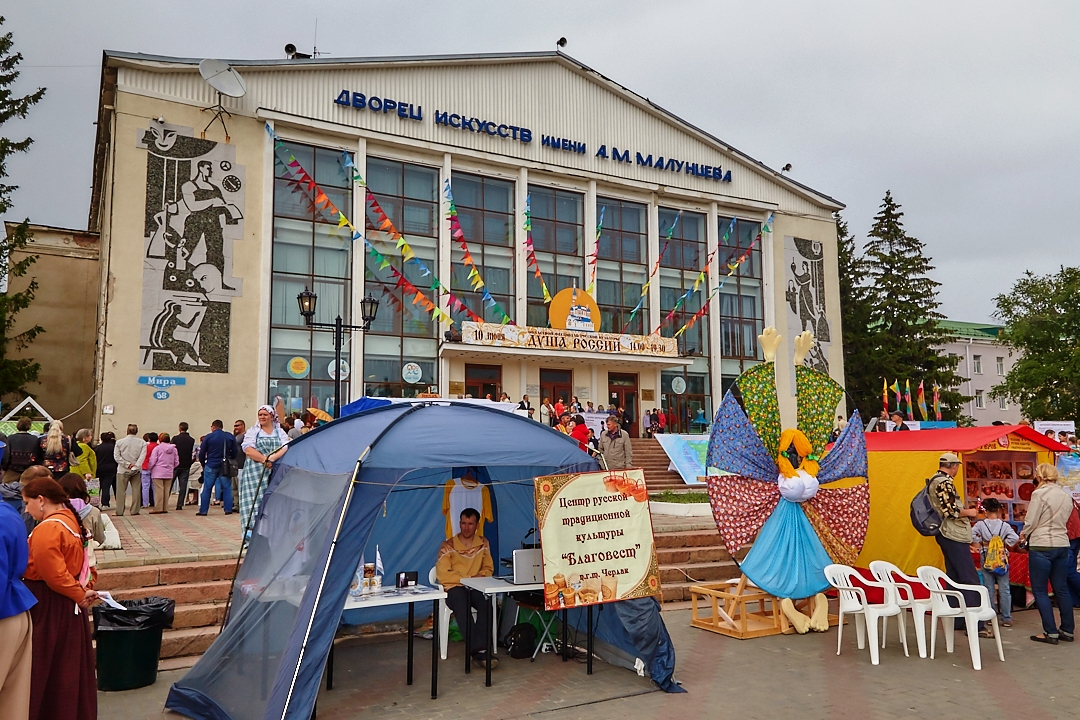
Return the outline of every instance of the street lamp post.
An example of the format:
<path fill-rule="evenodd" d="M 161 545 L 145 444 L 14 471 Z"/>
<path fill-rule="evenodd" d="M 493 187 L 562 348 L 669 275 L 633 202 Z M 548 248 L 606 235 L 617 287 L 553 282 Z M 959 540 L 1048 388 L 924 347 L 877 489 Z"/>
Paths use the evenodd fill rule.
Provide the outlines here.
<path fill-rule="evenodd" d="M 340 417 L 341 395 L 341 350 L 345 331 L 368 331 L 372 322 L 377 316 L 379 301 L 369 293 L 361 302 L 361 314 L 364 324 L 360 326 L 345 325 L 339 313 L 333 323 L 322 323 L 314 322 L 317 300 L 317 294 L 305 287 L 304 291 L 298 294 L 297 299 L 300 313 L 307 327 L 316 328 L 332 328 L 334 332 L 334 342 L 335 350 L 334 373 L 335 388 L 334 401 L 334 419 Z"/>

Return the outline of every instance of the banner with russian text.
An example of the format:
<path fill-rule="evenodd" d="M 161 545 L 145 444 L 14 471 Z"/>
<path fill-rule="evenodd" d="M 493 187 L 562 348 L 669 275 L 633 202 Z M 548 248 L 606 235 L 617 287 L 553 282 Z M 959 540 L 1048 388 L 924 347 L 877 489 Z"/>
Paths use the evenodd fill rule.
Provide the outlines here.
<path fill-rule="evenodd" d="M 661 587 L 647 492 L 642 469 L 626 470 L 543 476 L 535 478 L 536 507 L 543 553 L 545 608 L 550 611 L 661 594 Z"/>

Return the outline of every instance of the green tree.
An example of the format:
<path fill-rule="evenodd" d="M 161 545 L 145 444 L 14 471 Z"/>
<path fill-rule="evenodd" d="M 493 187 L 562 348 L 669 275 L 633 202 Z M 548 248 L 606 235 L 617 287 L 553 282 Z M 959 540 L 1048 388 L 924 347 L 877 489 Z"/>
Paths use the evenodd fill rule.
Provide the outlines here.
<path fill-rule="evenodd" d="M 9 283 L 11 279 L 25 276 L 36 259 L 34 255 L 26 255 L 16 262 L 12 262 L 12 253 L 25 250 L 31 238 L 28 217 L 0 242 L 0 274 L 6 269 L 0 303 L 0 400 L 12 395 L 26 393 L 25 386 L 37 380 L 40 365 L 29 358 L 11 358 L 12 352 L 25 349 L 44 329 L 37 325 L 14 333 L 17 315 L 31 303 L 38 285 L 36 279 L 32 278 L 26 288 L 18 292 L 12 292 Z M 0 126 L 14 118 L 24 119 L 30 108 L 42 99 L 46 90 L 42 87 L 30 94 L 19 97 L 14 95 L 12 88 L 20 74 L 17 68 L 23 56 L 13 50 L 13 36 L 10 32 L 0 36 Z M 0 216 L 6 215 L 13 207 L 12 195 L 19 186 L 5 184 L 3 180 L 8 177 L 7 166 L 8 159 L 12 154 L 26 152 L 32 143 L 33 139 L 14 140 L 0 136 Z M 0 26 L 6 20 L 0 15 Z"/>
<path fill-rule="evenodd" d="M 944 419 L 961 420 L 962 403 L 967 399 L 957 391 L 963 379 L 956 372 L 958 360 L 939 353 L 937 347 L 953 338 L 937 323 L 945 317 L 940 312 L 937 291 L 940 284 L 928 276 L 934 268 L 922 242 L 908 234 L 903 228 L 901 207 L 887 191 L 868 237 L 864 257 L 868 293 L 870 341 L 862 360 L 870 366 L 859 370 L 875 378 L 875 398 L 880 398 L 881 380 L 913 381 L 913 386 L 923 380 L 929 406 L 932 387 L 935 383 L 941 386 L 941 406 Z"/>
<path fill-rule="evenodd" d="M 994 315 L 1006 325 L 998 341 L 1019 353 L 1019 358 L 1007 374 L 1004 381 L 991 390 L 991 398 L 1004 396 L 1018 402 L 1025 417 L 1043 420 L 1072 420 L 1080 417 L 1080 302 L 1080 268 L 1062 267 L 1057 274 L 1038 276 L 1027 270 L 1008 293 L 995 297 L 996 310 Z"/>
<path fill-rule="evenodd" d="M 849 232 L 847 224 L 839 213 L 834 213 L 838 239 L 838 259 L 842 333 L 844 356 L 845 386 L 848 395 L 847 404 L 849 413 L 857 408 L 865 421 L 877 414 L 878 407 L 875 403 L 876 387 L 880 386 L 880 379 L 871 355 L 874 335 L 870 328 L 870 318 L 871 306 L 867 283 L 867 263 L 859 253 L 855 239 Z"/>

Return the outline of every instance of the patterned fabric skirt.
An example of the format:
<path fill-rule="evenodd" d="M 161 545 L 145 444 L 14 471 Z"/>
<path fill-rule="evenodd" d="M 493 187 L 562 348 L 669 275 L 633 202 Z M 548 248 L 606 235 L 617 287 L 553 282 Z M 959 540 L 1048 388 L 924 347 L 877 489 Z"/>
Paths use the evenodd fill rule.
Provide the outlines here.
<path fill-rule="evenodd" d="M 73 601 L 53 591 L 43 581 L 25 580 L 25 584 L 39 601 L 30 610 L 33 625 L 31 694 L 30 701 L 30 720 L 94 720 L 98 717 L 94 650 L 92 646 L 91 629 L 88 612 L 81 609 L 75 614 L 76 605 Z"/>
<path fill-rule="evenodd" d="M 270 472 L 263 464 L 254 462 L 249 457 L 240 470 L 238 479 L 240 522 L 242 531 L 248 527 L 249 521 L 253 524 L 257 515 L 262 496 L 269 481 Z M 267 457 L 282 446 L 276 437 L 258 437 L 254 448 Z"/>

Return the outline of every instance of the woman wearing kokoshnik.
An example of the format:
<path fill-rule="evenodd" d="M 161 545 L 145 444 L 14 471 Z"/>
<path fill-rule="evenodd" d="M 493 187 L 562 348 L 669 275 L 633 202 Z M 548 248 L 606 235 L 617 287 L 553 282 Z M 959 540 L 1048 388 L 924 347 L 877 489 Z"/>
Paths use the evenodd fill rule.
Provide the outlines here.
<path fill-rule="evenodd" d="M 281 427 L 273 407 L 269 405 L 262 405 L 258 410 L 258 423 L 246 432 L 241 445 L 245 455 L 253 462 L 246 462 L 240 470 L 238 483 L 239 487 L 239 506 L 241 527 L 246 531 L 251 520 L 257 516 L 259 504 L 268 481 L 268 475 L 272 467 L 272 463 L 281 457 L 287 449 L 286 445 L 289 441 L 288 435 Z"/>

